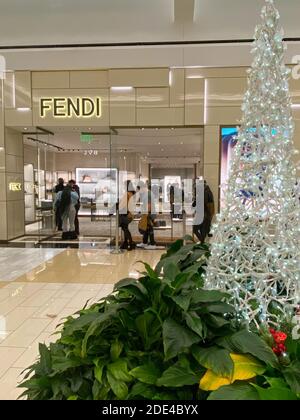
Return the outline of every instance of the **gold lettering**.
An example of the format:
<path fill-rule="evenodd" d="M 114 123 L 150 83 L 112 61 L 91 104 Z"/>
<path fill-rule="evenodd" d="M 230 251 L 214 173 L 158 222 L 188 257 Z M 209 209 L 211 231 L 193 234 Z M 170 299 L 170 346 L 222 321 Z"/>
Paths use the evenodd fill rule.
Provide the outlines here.
<path fill-rule="evenodd" d="M 17 191 L 22 191 L 22 184 L 17 182 L 12 182 L 10 183 L 9 184 L 9 190 L 12 191 L 16 192 Z"/>
<path fill-rule="evenodd" d="M 40 98 L 39 103 L 40 107 L 39 114 L 41 118 L 45 118 L 50 115 L 53 119 L 78 118 L 101 118 L 102 114 L 102 101 L 100 97 L 54 97 L 50 98 L 49 97 L 45 98 Z"/>

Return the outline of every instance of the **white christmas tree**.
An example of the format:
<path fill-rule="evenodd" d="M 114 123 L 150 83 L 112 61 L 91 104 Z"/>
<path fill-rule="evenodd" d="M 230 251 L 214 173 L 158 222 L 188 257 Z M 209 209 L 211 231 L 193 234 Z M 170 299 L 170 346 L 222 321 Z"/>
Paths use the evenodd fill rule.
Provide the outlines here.
<path fill-rule="evenodd" d="M 243 117 L 238 132 L 236 145 L 225 196 L 225 205 L 218 216 L 212 232 L 211 256 L 206 272 L 206 288 L 220 288 L 229 292 L 240 317 L 249 324 L 253 322 L 258 326 L 263 322 L 278 324 L 284 314 L 300 301 L 300 210 L 299 197 L 296 191 L 296 166 L 293 162 L 293 135 L 294 131 L 288 82 L 290 71 L 284 64 L 284 44 L 282 40 L 283 33 L 279 25 L 279 14 L 271 0 L 267 0 L 262 12 L 262 24 L 256 28 L 253 49 L 255 57 L 252 66 L 248 71 L 248 87 L 242 107 Z"/>

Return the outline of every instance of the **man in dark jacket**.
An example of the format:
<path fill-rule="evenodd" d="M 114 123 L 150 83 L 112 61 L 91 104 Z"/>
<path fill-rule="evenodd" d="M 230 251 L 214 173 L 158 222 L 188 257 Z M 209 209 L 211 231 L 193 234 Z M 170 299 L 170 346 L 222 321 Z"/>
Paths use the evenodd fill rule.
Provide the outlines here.
<path fill-rule="evenodd" d="M 204 243 L 206 238 L 210 232 L 212 220 L 214 215 L 215 210 L 214 207 L 214 199 L 213 194 L 210 188 L 206 182 L 205 180 L 204 182 L 204 216 L 203 220 L 201 224 L 197 224 L 193 226 L 193 232 L 201 243 Z M 196 207 L 196 199 L 193 204 L 193 207 Z"/>
<path fill-rule="evenodd" d="M 59 208 L 56 208 L 55 213 L 56 226 L 58 231 L 62 231 L 62 220 Z M 64 179 L 59 177 L 57 185 L 54 188 L 54 193 L 56 194 L 59 192 L 64 190 Z"/>

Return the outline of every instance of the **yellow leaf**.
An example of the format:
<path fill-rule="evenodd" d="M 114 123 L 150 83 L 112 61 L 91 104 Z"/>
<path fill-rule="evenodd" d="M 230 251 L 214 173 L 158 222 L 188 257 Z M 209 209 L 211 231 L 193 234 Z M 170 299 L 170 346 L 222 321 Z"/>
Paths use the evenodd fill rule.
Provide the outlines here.
<path fill-rule="evenodd" d="M 208 369 L 204 376 L 202 378 L 200 382 L 200 389 L 207 391 L 211 391 L 216 390 L 222 386 L 231 384 L 230 383 L 230 379 L 229 378 L 220 376 L 215 374 L 212 370 Z"/>
<path fill-rule="evenodd" d="M 229 354 L 234 363 L 234 367 L 233 376 L 231 380 L 231 384 L 232 383 L 237 380 L 247 380 L 252 378 L 260 374 L 264 373 L 265 367 L 259 362 L 254 358 L 250 356 L 234 354 Z"/>
<path fill-rule="evenodd" d="M 253 357 L 244 355 L 234 354 L 230 354 L 231 359 L 232 359 L 234 364 L 234 368 L 232 377 L 224 377 L 216 374 L 209 368 L 202 378 L 199 385 L 201 390 L 209 391 L 213 391 L 218 389 L 222 386 L 231 384 L 237 380 L 247 380 L 264 373 L 265 367 Z"/>

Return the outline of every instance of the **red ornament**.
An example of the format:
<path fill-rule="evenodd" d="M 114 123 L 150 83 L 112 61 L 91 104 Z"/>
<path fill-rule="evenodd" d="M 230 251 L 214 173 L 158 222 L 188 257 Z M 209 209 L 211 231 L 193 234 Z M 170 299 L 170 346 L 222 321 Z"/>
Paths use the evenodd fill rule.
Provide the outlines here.
<path fill-rule="evenodd" d="M 269 331 L 272 336 L 273 336 L 274 342 L 275 345 L 273 346 L 272 350 L 277 356 L 281 356 L 283 354 L 282 353 L 286 352 L 286 347 L 284 344 L 287 338 L 287 336 L 284 332 L 280 331 L 275 331 L 274 329 L 270 328 Z"/>

